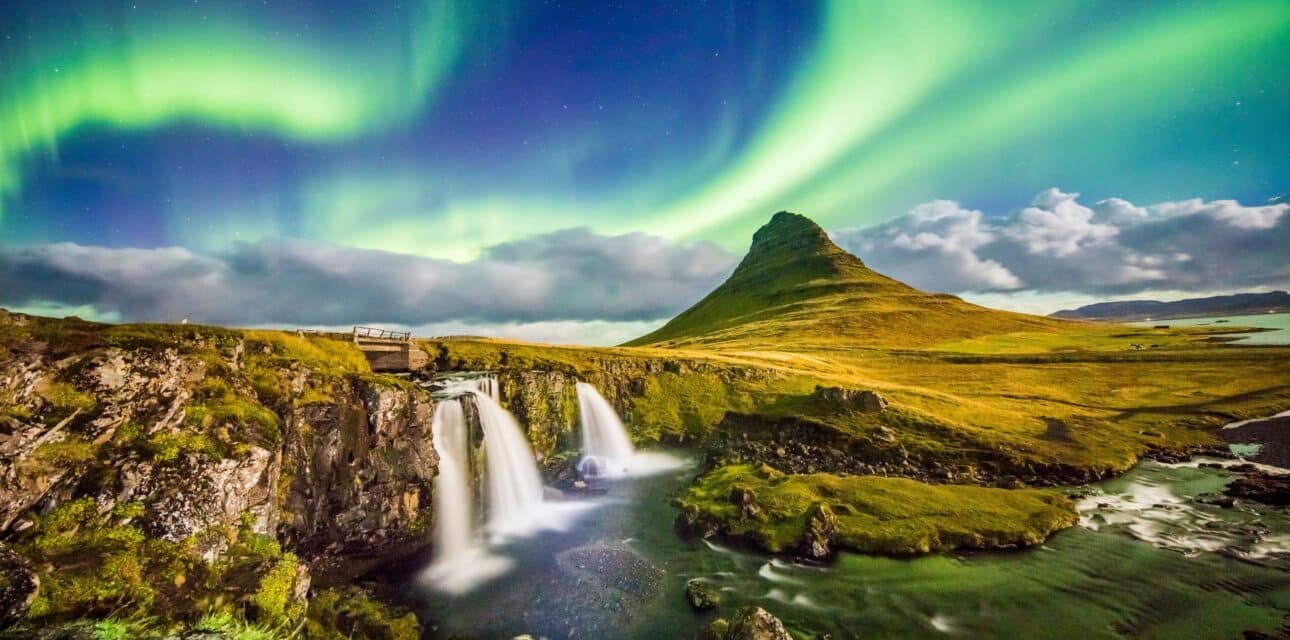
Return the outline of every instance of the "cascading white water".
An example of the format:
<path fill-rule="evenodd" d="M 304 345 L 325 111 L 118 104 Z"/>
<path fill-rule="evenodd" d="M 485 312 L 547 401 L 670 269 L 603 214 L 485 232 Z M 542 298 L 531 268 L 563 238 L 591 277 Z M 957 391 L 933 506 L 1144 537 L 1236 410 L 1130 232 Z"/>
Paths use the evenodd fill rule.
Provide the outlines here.
<path fill-rule="evenodd" d="M 587 477 L 618 476 L 625 475 L 635 456 L 635 450 L 617 413 L 592 385 L 578 381 L 576 388 L 580 411 L 583 458 L 579 465 L 580 471 Z"/>
<path fill-rule="evenodd" d="M 474 380 L 474 389 L 479 391 L 485 394 L 495 401 L 500 401 L 498 380 L 494 377 L 486 377 L 482 378 L 478 378 Z"/>
<path fill-rule="evenodd" d="M 433 445 L 440 459 L 438 474 L 435 479 L 434 505 L 436 518 L 435 537 L 435 562 L 440 563 L 459 557 L 470 549 L 474 542 L 466 424 L 462 407 L 458 400 L 446 400 L 439 403 L 435 411 L 432 422 Z"/>
<path fill-rule="evenodd" d="M 473 398 L 484 436 L 482 450 L 485 460 L 485 511 L 487 515 L 486 531 L 497 541 L 531 534 L 541 529 L 565 530 L 594 503 L 571 501 L 544 503 L 544 490 L 533 453 L 515 418 L 498 403 L 499 389 L 496 378 L 455 379 L 443 388 L 444 399 L 437 406 L 431 428 L 435 448 L 440 458 L 439 474 L 435 481 L 435 558 L 422 576 L 436 590 L 458 595 L 465 593 L 509 570 L 514 564 L 511 559 L 494 553 L 481 534 L 473 515 L 469 458 L 470 436 L 461 401 L 455 398 L 468 393 Z"/>
<path fill-rule="evenodd" d="M 463 410 L 460 400 L 448 399 L 439 402 L 432 420 L 433 444 L 440 459 L 438 474 L 435 479 L 435 541 L 434 558 L 423 577 L 441 591 L 457 594 L 464 593 L 508 570 L 513 563 L 508 559 L 490 554 L 477 533 L 473 514 L 469 462 L 469 436 Z"/>
<path fill-rule="evenodd" d="M 532 450 L 514 417 L 486 392 L 475 389 L 473 393 L 484 435 L 486 466 L 488 532 L 499 536 L 528 534 L 538 524 L 543 504 L 543 487 Z"/>

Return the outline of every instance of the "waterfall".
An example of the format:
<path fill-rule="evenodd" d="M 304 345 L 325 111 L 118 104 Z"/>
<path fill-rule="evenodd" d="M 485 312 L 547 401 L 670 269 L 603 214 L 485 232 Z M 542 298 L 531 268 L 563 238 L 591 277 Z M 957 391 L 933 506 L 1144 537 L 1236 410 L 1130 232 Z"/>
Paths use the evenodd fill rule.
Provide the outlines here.
<path fill-rule="evenodd" d="M 486 531 L 495 543 L 531 534 L 541 529 L 567 530 L 581 513 L 595 505 L 589 502 L 569 501 L 544 503 L 544 489 L 532 449 L 514 416 L 498 403 L 499 390 L 496 378 L 455 379 L 444 386 L 431 425 L 433 443 L 440 460 L 438 475 L 435 479 L 434 506 L 435 510 L 434 559 L 421 577 L 437 590 L 456 595 L 463 594 L 509 570 L 514 564 L 512 559 L 495 553 L 482 534 Z M 482 531 L 477 527 L 472 506 L 472 480 L 469 457 L 471 438 L 460 397 L 469 393 L 474 401 L 483 435 L 482 451 L 485 461 L 485 481 L 484 510 L 488 520 Z"/>
<path fill-rule="evenodd" d="M 579 468 L 585 476 L 591 477 L 624 475 L 635 456 L 635 451 L 624 427 L 616 412 L 592 385 L 578 381 L 576 388 L 580 411 L 583 455 Z"/>
<path fill-rule="evenodd" d="M 448 399 L 438 402 L 431 426 L 434 447 L 440 459 L 438 474 L 434 480 L 435 544 L 433 561 L 424 574 L 424 578 L 440 590 L 448 593 L 462 594 L 510 569 L 512 563 L 509 559 L 490 554 L 476 530 L 472 506 L 472 496 L 469 463 L 469 434 L 460 400 Z"/>
<path fill-rule="evenodd" d="M 493 377 L 476 378 L 473 382 L 473 389 L 483 393 L 493 400 L 500 402 L 499 386 L 497 378 Z"/>
<path fill-rule="evenodd" d="M 538 522 L 543 503 L 543 487 L 532 450 L 514 417 L 486 392 L 476 389 L 473 392 L 478 409 L 485 445 L 488 522 L 489 533 L 501 536 L 529 533 Z"/>
<path fill-rule="evenodd" d="M 467 443 L 467 429 L 461 404 L 458 400 L 446 400 L 437 405 L 432 422 L 433 445 L 440 458 L 438 474 L 435 479 L 434 505 L 436 518 L 435 537 L 435 562 L 441 562 L 447 559 L 458 557 L 469 549 L 473 543 L 472 527 L 473 523 Z"/>

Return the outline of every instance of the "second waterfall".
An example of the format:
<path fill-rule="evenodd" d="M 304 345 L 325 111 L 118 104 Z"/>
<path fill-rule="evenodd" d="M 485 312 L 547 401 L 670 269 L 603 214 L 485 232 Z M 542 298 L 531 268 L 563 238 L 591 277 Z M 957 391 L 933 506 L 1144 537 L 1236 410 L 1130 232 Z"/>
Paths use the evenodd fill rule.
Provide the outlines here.
<path fill-rule="evenodd" d="M 616 412 L 593 385 L 578 381 L 576 388 L 580 411 L 583 458 L 579 465 L 580 472 L 586 477 L 619 477 L 627 474 L 635 456 L 635 451 L 625 428 Z"/>
<path fill-rule="evenodd" d="M 507 411 L 490 394 L 477 390 L 472 390 L 485 442 L 486 476 L 488 515 L 487 527 L 490 534 L 497 536 L 529 534 L 539 523 L 543 504 L 543 486 L 531 447 L 513 415 Z"/>

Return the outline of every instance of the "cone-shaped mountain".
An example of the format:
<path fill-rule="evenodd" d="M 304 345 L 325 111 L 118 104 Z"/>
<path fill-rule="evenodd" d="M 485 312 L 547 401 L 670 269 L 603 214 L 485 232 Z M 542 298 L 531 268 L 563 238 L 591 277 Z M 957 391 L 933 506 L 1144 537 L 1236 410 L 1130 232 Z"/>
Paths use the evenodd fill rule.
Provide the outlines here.
<path fill-rule="evenodd" d="M 679 346 L 716 345 L 755 349 L 810 348 L 835 348 L 839 346 L 921 346 L 977 335 L 1039 329 L 1055 325 L 1054 320 L 982 308 L 951 295 L 926 293 L 867 268 L 861 259 L 839 248 L 817 224 L 803 215 L 781 211 L 754 234 L 751 248 L 730 277 L 710 294 L 659 329 L 627 344 L 632 345 Z"/>

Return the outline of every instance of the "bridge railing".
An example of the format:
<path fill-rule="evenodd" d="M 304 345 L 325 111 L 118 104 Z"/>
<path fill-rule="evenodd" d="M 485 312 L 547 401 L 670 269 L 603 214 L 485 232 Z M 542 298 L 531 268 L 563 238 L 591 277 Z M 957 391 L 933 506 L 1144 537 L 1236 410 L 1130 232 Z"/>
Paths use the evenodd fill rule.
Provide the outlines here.
<path fill-rule="evenodd" d="M 411 331 L 396 331 L 372 327 L 354 326 L 353 331 L 353 337 L 356 342 L 360 340 L 374 340 L 387 341 L 408 342 L 411 338 Z"/>

